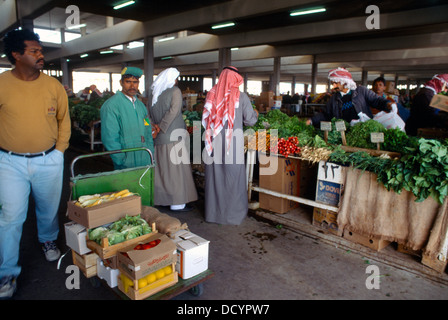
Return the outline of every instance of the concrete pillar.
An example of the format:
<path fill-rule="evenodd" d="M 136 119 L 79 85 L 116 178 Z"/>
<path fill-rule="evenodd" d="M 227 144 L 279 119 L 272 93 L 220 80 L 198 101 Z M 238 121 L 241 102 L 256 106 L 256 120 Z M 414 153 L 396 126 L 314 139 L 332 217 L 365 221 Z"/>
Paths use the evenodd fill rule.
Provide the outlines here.
<path fill-rule="evenodd" d="M 247 92 L 248 78 L 248 74 L 246 73 L 245 72 L 243 76 L 244 78 L 244 84 L 243 89 L 245 90 L 243 90 L 246 94 Z"/>
<path fill-rule="evenodd" d="M 367 86 L 368 82 L 368 71 L 366 70 L 362 70 L 362 74 L 361 85 L 363 86 Z"/>
<path fill-rule="evenodd" d="M 217 70 L 213 69 L 215 70 L 212 70 L 212 87 L 216 85 L 217 74 Z"/>
<path fill-rule="evenodd" d="M 224 67 L 232 65 L 231 64 L 231 48 L 220 48 L 219 51 L 219 58 L 218 65 L 219 67 L 218 72 L 220 73 Z"/>
<path fill-rule="evenodd" d="M 313 56 L 312 71 L 311 69 L 312 77 L 311 90 L 311 94 L 315 94 L 316 92 L 317 82 L 317 78 L 318 64 L 315 62 L 316 58 L 317 57 Z"/>
<path fill-rule="evenodd" d="M 280 57 L 274 57 L 274 72 L 272 76 L 272 87 L 275 96 L 279 96 L 280 95 L 279 88 L 280 78 L 281 62 Z"/>
<path fill-rule="evenodd" d="M 144 66 L 145 84 L 144 89 L 145 87 L 145 92 L 144 96 L 148 99 L 148 106 L 150 106 L 152 101 L 151 86 L 153 82 L 154 68 L 154 40 L 152 36 L 144 37 Z"/>
<path fill-rule="evenodd" d="M 294 76 L 292 78 L 291 91 L 291 95 L 292 97 L 295 93 L 296 81 L 296 76 Z"/>

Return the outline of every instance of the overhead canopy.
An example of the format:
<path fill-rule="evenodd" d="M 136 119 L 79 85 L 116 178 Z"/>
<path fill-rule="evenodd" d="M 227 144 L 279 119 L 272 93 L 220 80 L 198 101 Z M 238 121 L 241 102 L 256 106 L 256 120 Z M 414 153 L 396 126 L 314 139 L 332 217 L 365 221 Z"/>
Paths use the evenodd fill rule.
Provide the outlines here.
<path fill-rule="evenodd" d="M 342 1 L 292 0 L 273 1 L 263 0 L 211 0 L 195 1 L 175 0 L 167 1 L 157 0 L 147 1 L 137 0 L 133 5 L 114 11 L 113 6 L 127 1 L 85 0 L 78 1 L 46 0 L 6 0 L 0 3 L 0 36 L 20 25 L 32 24 L 36 28 L 60 30 L 67 27 L 67 20 L 71 14 L 65 12 L 68 5 L 76 5 L 80 11 L 80 23 L 87 25 L 74 31 L 83 35 L 79 38 L 60 44 L 45 43 L 46 59 L 55 68 L 59 68 L 61 59 L 68 59 L 71 70 L 86 70 L 102 72 L 118 72 L 127 64 L 144 67 L 145 47 L 127 48 L 128 43 L 143 43 L 144 39 L 154 40 L 154 74 L 168 67 L 177 67 L 182 75 L 211 75 L 219 69 L 220 50 L 239 49 L 230 51 L 230 62 L 251 79 L 258 80 L 269 80 L 274 71 L 275 59 L 280 59 L 280 81 L 291 81 L 294 75 L 295 81 L 310 83 L 314 62 L 317 82 L 325 83 L 328 70 L 340 66 L 349 69 L 356 81 L 370 81 L 382 74 L 388 79 L 405 82 L 409 79 L 422 82 L 435 74 L 448 72 L 448 5 L 443 1 L 385 0 L 372 9 L 363 1 L 354 0 Z M 325 11 L 307 15 L 289 16 L 293 10 L 325 7 Z M 212 29 L 213 24 L 233 22 L 233 27 Z M 123 49 L 114 49 L 113 53 L 103 54 L 99 53 L 123 43 Z M 8 66 L 7 59 L 1 58 L 0 65 Z M 80 58 L 86 52 L 88 57 Z"/>

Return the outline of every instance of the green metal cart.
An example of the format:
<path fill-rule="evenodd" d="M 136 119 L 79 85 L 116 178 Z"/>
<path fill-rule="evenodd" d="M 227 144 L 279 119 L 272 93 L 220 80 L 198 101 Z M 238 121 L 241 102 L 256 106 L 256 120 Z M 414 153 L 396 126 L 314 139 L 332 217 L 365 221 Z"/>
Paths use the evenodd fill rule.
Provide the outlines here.
<path fill-rule="evenodd" d="M 71 199 L 77 199 L 81 196 L 99 193 L 112 192 L 128 189 L 131 192 L 139 194 L 142 200 L 142 205 L 147 206 L 154 206 L 154 160 L 152 152 L 146 148 L 133 148 L 126 149 L 87 154 L 76 157 L 71 164 L 71 177 L 70 181 L 72 194 Z M 120 153 L 125 153 L 128 152 L 149 152 L 151 163 L 147 166 L 138 167 L 83 175 L 75 175 L 74 167 L 76 162 L 83 159 Z"/>
<path fill-rule="evenodd" d="M 71 164 L 71 177 L 70 181 L 72 194 L 70 199 L 77 199 L 81 196 L 99 193 L 112 192 L 127 189 L 132 192 L 140 195 L 143 206 L 154 206 L 154 159 L 151 151 L 146 148 L 133 148 L 126 149 L 88 154 L 79 156 L 74 159 Z M 151 164 L 147 166 L 96 173 L 81 175 L 75 175 L 74 167 L 77 161 L 88 158 L 128 152 L 138 152 L 145 151 L 150 154 Z M 203 282 L 208 279 L 214 276 L 214 271 L 207 270 L 202 273 L 190 279 L 184 280 L 180 278 L 177 284 L 158 293 L 148 298 L 161 300 L 170 299 L 186 291 L 197 297 L 201 296 L 203 292 Z M 96 287 L 100 285 L 102 280 L 97 277 L 90 278 L 92 286 Z M 120 297 L 124 299 L 128 299 L 125 295 L 120 292 L 117 287 L 112 290 Z"/>

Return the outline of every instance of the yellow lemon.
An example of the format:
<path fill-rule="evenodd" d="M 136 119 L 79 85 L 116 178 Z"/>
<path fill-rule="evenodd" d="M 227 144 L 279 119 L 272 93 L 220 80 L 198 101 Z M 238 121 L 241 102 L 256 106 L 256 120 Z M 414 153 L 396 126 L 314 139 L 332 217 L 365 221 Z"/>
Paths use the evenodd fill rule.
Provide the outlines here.
<path fill-rule="evenodd" d="M 148 283 L 149 284 L 156 281 L 157 279 L 155 273 L 153 273 L 149 274 L 146 278 Z"/>
<path fill-rule="evenodd" d="M 159 279 L 160 279 L 164 277 L 165 275 L 165 273 L 163 269 L 160 269 L 156 271 L 155 274 L 158 280 Z"/>
<path fill-rule="evenodd" d="M 164 273 L 166 274 L 164 275 L 168 275 L 172 273 L 172 266 L 170 265 L 171 266 L 167 266 L 163 268 Z"/>
<path fill-rule="evenodd" d="M 141 288 L 145 288 L 143 287 L 147 286 L 148 283 L 146 277 L 144 277 L 138 280 L 138 287 Z"/>
<path fill-rule="evenodd" d="M 128 277 L 125 275 L 123 274 L 121 275 L 122 277 L 123 284 L 127 285 L 132 287 L 134 284 L 133 280 L 132 280 Z"/>

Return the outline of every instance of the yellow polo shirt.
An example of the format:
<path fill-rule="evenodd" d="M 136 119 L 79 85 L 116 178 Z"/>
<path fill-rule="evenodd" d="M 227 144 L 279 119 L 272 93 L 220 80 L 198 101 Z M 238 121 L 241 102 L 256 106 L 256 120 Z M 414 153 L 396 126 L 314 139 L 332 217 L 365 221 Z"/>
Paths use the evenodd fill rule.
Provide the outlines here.
<path fill-rule="evenodd" d="M 63 86 L 58 80 L 43 73 L 34 81 L 23 81 L 14 76 L 11 71 L 5 71 L 0 76 L 0 147 L 6 150 L 21 153 L 35 153 L 45 151 L 55 145 L 57 149 L 63 152 L 68 148 L 71 131 L 71 126 L 67 95 Z"/>

